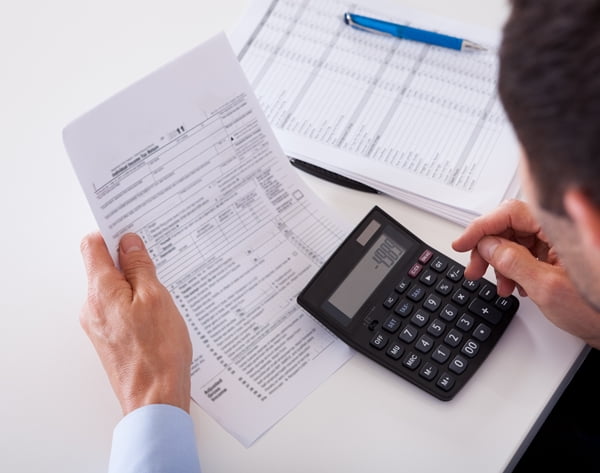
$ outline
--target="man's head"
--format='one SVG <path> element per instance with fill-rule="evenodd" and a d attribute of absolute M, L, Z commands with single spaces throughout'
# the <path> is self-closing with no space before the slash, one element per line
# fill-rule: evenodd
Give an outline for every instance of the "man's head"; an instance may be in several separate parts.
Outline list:
<path fill-rule="evenodd" d="M 499 92 L 504 106 L 527 156 L 528 166 L 537 191 L 540 207 L 557 215 L 565 215 L 563 196 L 567 188 L 579 188 L 600 210 L 600 0 L 512 0 L 512 13 L 505 26 L 500 56 Z"/>
<path fill-rule="evenodd" d="M 575 283 L 585 298 L 600 311 L 600 0 L 512 0 L 512 12 L 505 26 L 500 55 L 499 91 L 503 104 L 524 150 L 523 179 L 525 194 L 533 205 L 543 229 L 552 242 Z"/>

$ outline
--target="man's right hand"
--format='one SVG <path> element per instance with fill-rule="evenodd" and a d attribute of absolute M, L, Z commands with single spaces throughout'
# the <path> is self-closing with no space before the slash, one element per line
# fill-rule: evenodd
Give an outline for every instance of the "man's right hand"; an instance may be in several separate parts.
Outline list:
<path fill-rule="evenodd" d="M 484 275 L 489 265 L 495 269 L 499 296 L 508 296 L 516 287 L 522 296 L 529 296 L 549 320 L 562 329 L 582 339 L 593 347 L 600 348 L 600 314 L 583 299 L 568 276 L 551 244 L 545 237 L 539 225 L 527 204 L 516 199 L 504 203 L 491 213 L 475 219 L 453 243 L 453 247 L 457 252 L 471 251 L 471 258 L 464 275 L 471 279 L 478 279 Z"/>

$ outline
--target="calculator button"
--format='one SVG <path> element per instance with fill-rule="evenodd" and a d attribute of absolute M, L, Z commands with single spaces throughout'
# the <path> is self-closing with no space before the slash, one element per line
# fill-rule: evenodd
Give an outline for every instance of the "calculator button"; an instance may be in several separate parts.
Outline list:
<path fill-rule="evenodd" d="M 428 333 L 436 337 L 437 337 L 441 336 L 444 331 L 446 327 L 446 324 L 440 320 L 436 318 L 428 327 L 427 330 Z"/>
<path fill-rule="evenodd" d="M 441 317 L 445 320 L 450 322 L 453 321 L 458 314 L 458 310 L 455 306 L 451 304 L 447 304 L 442 310 L 440 313 L 440 317 Z"/>
<path fill-rule="evenodd" d="M 458 355 L 449 363 L 448 368 L 450 370 L 457 374 L 461 374 L 464 372 L 468 365 L 468 361 L 463 357 L 459 355 Z"/>
<path fill-rule="evenodd" d="M 381 333 L 377 333 L 371 340 L 369 344 L 375 348 L 380 350 L 384 348 L 387 344 L 389 340 L 389 338 L 385 335 Z"/>
<path fill-rule="evenodd" d="M 441 302 L 441 298 L 433 294 L 429 294 L 423 303 L 423 307 L 432 312 L 436 311 L 440 306 L 442 301 Z"/>
<path fill-rule="evenodd" d="M 441 364 L 445 362 L 449 357 L 451 353 L 450 349 L 447 347 L 443 345 L 439 345 L 434 351 L 431 356 L 432 359 L 437 362 Z"/>
<path fill-rule="evenodd" d="M 418 333 L 418 330 L 414 327 L 407 325 L 400 333 L 398 337 L 401 340 L 407 343 L 411 343 L 416 337 Z"/>
<path fill-rule="evenodd" d="M 436 384 L 439 387 L 445 391 L 449 391 L 454 386 L 455 382 L 455 378 L 451 375 L 450 374 L 445 372 L 441 375 Z"/>
<path fill-rule="evenodd" d="M 399 318 L 395 317 L 394 315 L 390 315 L 386 320 L 382 326 L 382 328 L 388 332 L 393 333 L 397 331 L 400 327 L 401 326 L 401 322 Z"/>
<path fill-rule="evenodd" d="M 397 306 L 394 311 L 397 314 L 403 317 L 405 317 L 411 314 L 414 306 L 413 303 L 412 303 L 405 299 L 403 299 Z"/>
<path fill-rule="evenodd" d="M 411 268 L 408 273 L 409 276 L 413 278 L 415 278 L 419 274 L 423 267 L 421 264 L 417 263 L 415 263 Z"/>
<path fill-rule="evenodd" d="M 470 330 L 474 323 L 474 318 L 467 314 L 463 314 L 457 322 L 456 327 L 466 332 Z"/>
<path fill-rule="evenodd" d="M 453 285 L 449 283 L 446 279 L 442 279 L 437 285 L 435 289 L 437 292 L 445 296 L 449 294 L 453 289 Z"/>
<path fill-rule="evenodd" d="M 411 317 L 410 321 L 415 325 L 419 327 L 422 327 L 428 322 L 429 318 L 429 314 L 424 311 L 420 309 Z"/>
<path fill-rule="evenodd" d="M 469 299 L 469 293 L 465 290 L 463 288 L 459 288 L 453 295 L 452 297 L 452 301 L 460 305 L 462 305 L 466 304 Z"/>
<path fill-rule="evenodd" d="M 427 249 L 423 251 L 423 252 L 419 258 L 418 260 L 420 264 L 425 264 L 430 260 L 434 253 L 431 250 Z"/>
<path fill-rule="evenodd" d="M 456 347 L 461 342 L 463 335 L 457 330 L 453 328 L 449 332 L 444 339 L 444 342 L 452 347 Z"/>
<path fill-rule="evenodd" d="M 483 286 L 483 287 L 479 293 L 479 297 L 480 297 L 485 300 L 485 301 L 490 302 L 495 298 L 496 294 L 496 289 L 491 285 L 487 284 Z"/>
<path fill-rule="evenodd" d="M 421 359 L 418 355 L 413 352 L 409 352 L 405 358 L 402 364 L 406 367 L 412 370 L 416 369 L 420 364 L 421 363 Z"/>
<path fill-rule="evenodd" d="M 457 282 L 461 280 L 463 276 L 464 272 L 463 268 L 462 267 L 457 265 L 453 265 L 447 273 L 446 276 L 449 279 L 454 282 Z"/>
<path fill-rule="evenodd" d="M 462 348 L 461 352 L 471 358 L 472 358 L 477 355 L 479 351 L 480 345 L 476 340 L 470 339 L 469 339 Z"/>
<path fill-rule="evenodd" d="M 434 269 L 435 271 L 439 272 L 443 272 L 446 268 L 448 264 L 446 260 L 439 256 L 434 259 L 435 260 L 431 263 L 430 267 Z"/>
<path fill-rule="evenodd" d="M 424 378 L 431 381 L 436 375 L 438 371 L 437 367 L 436 367 L 430 362 L 426 362 L 423 366 L 419 372 L 419 375 Z"/>
<path fill-rule="evenodd" d="M 388 348 L 386 351 L 386 355 L 390 357 L 395 360 L 401 359 L 400 358 L 404 352 L 404 347 L 401 345 L 397 343 L 392 343 Z"/>
<path fill-rule="evenodd" d="M 423 287 L 419 286 L 415 286 L 408 291 L 407 296 L 410 299 L 416 302 L 418 302 L 423 298 L 425 294 L 425 290 Z"/>
<path fill-rule="evenodd" d="M 480 281 L 474 280 L 465 279 L 462 284 L 463 287 L 468 290 L 472 292 L 476 291 L 480 285 Z"/>
<path fill-rule="evenodd" d="M 474 299 L 469 305 L 469 310 L 485 319 L 487 321 L 493 324 L 497 324 L 501 320 L 502 316 L 500 312 L 496 309 L 492 307 L 480 299 Z"/>
<path fill-rule="evenodd" d="M 397 301 L 398 299 L 398 295 L 394 293 L 394 294 L 389 295 L 386 299 L 383 304 L 385 308 L 391 309 Z"/>
<path fill-rule="evenodd" d="M 430 351 L 433 347 L 433 339 L 425 335 L 422 335 L 417 341 L 415 344 L 415 348 L 420 351 L 424 353 L 426 353 Z"/>
<path fill-rule="evenodd" d="M 509 310 L 512 306 L 512 300 L 508 298 L 500 297 L 495 301 L 495 306 L 499 308 L 504 311 L 505 311 Z"/>
<path fill-rule="evenodd" d="M 434 273 L 429 270 L 426 270 L 421 276 L 419 280 L 424 284 L 428 286 L 431 286 L 436 282 L 437 278 L 434 274 Z"/>
<path fill-rule="evenodd" d="M 475 329 L 473 333 L 473 336 L 478 340 L 483 342 L 484 341 L 488 338 L 491 333 L 491 328 L 486 325 L 482 323 L 480 323 Z"/>
<path fill-rule="evenodd" d="M 396 285 L 395 290 L 397 292 L 401 294 L 405 292 L 406 290 L 410 285 L 410 280 L 409 280 L 405 278 L 401 282 Z"/>

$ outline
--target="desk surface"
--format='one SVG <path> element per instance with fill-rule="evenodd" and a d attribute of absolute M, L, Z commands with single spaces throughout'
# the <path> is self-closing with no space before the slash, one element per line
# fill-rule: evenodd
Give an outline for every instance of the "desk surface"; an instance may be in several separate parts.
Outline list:
<path fill-rule="evenodd" d="M 0 15 L 0 53 L 2 68 L 0 93 L 3 164 L 0 204 L 3 223 L 0 238 L 3 255 L 0 273 L 2 332 L 0 348 L 3 369 L 0 396 L 0 471 L 106 472 L 112 429 L 122 415 L 95 352 L 79 326 L 78 313 L 85 294 L 85 278 L 78 248 L 82 234 L 97 228 L 63 148 L 60 132 L 65 124 L 117 91 L 223 29 L 232 28 L 248 3 L 244 0 L 222 0 L 218 2 L 115 0 L 97 1 L 14 2 Z M 496 349 L 466 388 L 450 403 L 440 402 L 357 355 L 249 449 L 245 449 L 194 404 L 192 410 L 204 472 L 338 472 L 390 471 L 503 472 L 581 355 L 584 343 L 551 326 L 527 300 Z M 303 178 L 323 199 L 354 224 L 375 204 L 380 205 L 432 245 L 450 253 L 450 241 L 460 233 L 460 227 L 385 197 L 348 190 L 303 174 Z M 406 0 L 405 4 L 492 28 L 500 28 L 508 11 L 504 1 L 442 0 Z M 465 263 L 468 255 L 454 255 Z"/>

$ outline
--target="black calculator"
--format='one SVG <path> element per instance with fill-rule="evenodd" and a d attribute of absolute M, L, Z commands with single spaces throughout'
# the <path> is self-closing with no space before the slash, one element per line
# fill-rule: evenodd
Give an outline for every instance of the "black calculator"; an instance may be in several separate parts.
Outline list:
<path fill-rule="evenodd" d="M 519 300 L 514 296 L 498 297 L 495 284 L 485 279 L 473 280 L 465 279 L 463 266 L 425 243 L 376 205 L 333 254 L 298 296 L 298 303 L 348 345 L 439 399 L 446 401 L 454 397 L 477 370 L 497 343 L 519 307 Z"/>

